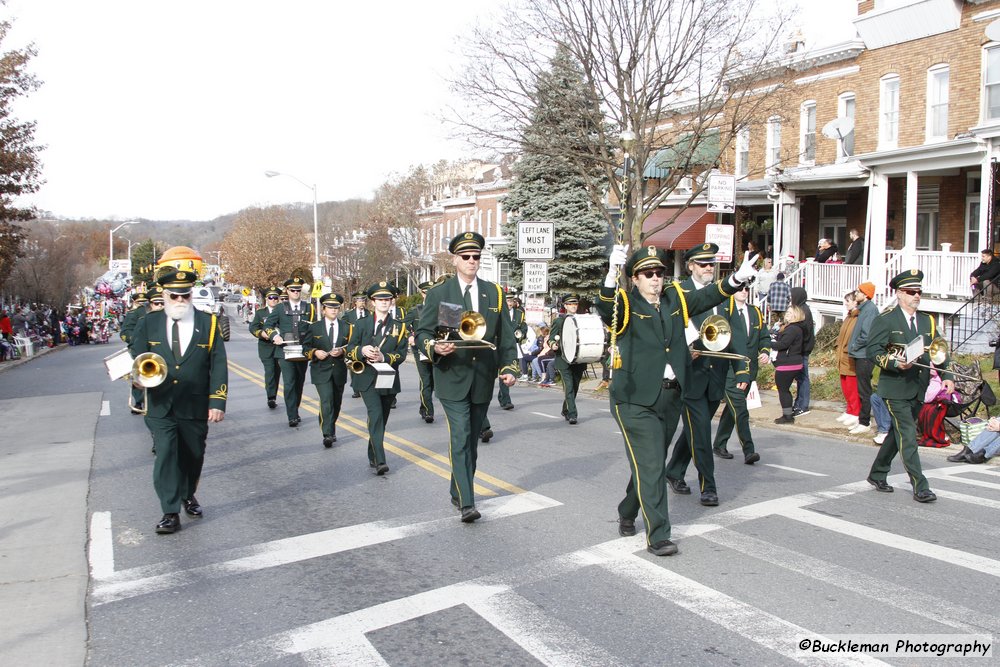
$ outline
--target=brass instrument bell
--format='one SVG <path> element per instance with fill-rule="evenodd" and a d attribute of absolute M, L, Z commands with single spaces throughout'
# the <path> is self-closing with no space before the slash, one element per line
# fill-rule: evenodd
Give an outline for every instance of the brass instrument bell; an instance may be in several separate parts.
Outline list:
<path fill-rule="evenodd" d="M 167 366 L 165 360 L 162 356 L 152 352 L 146 352 L 139 355 L 134 359 L 130 379 L 134 387 L 143 389 L 143 407 L 139 408 L 134 404 L 131 393 L 129 393 L 128 403 L 131 410 L 136 413 L 146 415 L 148 407 L 148 389 L 159 386 L 167 379 Z"/>
<path fill-rule="evenodd" d="M 727 359 L 743 360 L 749 362 L 749 358 L 744 355 L 722 351 L 728 347 L 732 337 L 732 331 L 730 323 L 725 317 L 718 315 L 710 315 L 703 322 L 699 330 L 700 341 L 706 349 L 698 352 L 703 356 Z"/>

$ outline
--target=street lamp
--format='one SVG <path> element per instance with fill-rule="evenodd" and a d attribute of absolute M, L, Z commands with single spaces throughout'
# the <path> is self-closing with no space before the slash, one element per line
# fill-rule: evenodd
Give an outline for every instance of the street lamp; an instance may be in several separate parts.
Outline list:
<path fill-rule="evenodd" d="M 265 177 L 272 178 L 278 176 L 286 176 L 311 189 L 313 193 L 313 211 L 314 233 L 314 255 L 313 276 L 314 280 L 318 280 L 321 276 L 322 272 L 322 267 L 319 262 L 318 216 L 317 207 L 317 188 L 316 184 L 310 185 L 293 175 L 286 173 L 270 170 L 264 171 Z"/>
<path fill-rule="evenodd" d="M 112 267 L 113 253 L 113 234 L 124 226 L 133 224 L 137 224 L 141 221 L 133 220 L 135 221 L 127 221 L 122 223 L 113 229 L 109 230 L 109 271 Z"/>

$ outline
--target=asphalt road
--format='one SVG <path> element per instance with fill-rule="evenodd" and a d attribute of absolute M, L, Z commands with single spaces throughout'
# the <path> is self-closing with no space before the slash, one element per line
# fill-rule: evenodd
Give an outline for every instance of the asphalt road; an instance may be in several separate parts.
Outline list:
<path fill-rule="evenodd" d="M 388 475 L 377 478 L 367 464 L 363 403 L 347 394 L 334 449 L 322 448 L 314 390 L 307 380 L 302 427 L 289 429 L 282 409 L 266 409 L 254 340 L 240 326 L 229 343 L 230 398 L 225 422 L 212 426 L 199 497 L 206 515 L 169 537 L 153 533 L 160 511 L 151 483 L 150 438 L 141 418 L 127 413 L 125 382 L 110 383 L 99 361 L 116 346 L 89 346 L 57 352 L 3 374 L 0 401 L 16 413 L 19 400 L 50 406 L 52 418 L 32 422 L 42 440 L 60 423 L 77 424 L 94 449 L 85 509 L 90 531 L 87 658 L 90 665 L 442 665 L 465 664 L 518 665 L 957 664 L 961 659 L 800 651 L 800 641 L 848 635 L 866 641 L 969 641 L 998 632 L 1000 474 L 996 467 L 948 464 L 940 455 L 922 457 L 939 500 L 928 506 L 914 502 L 897 459 L 893 495 L 876 493 L 864 480 L 875 450 L 842 440 L 762 429 L 756 431 L 761 464 L 716 460 L 721 506 L 704 509 L 693 496 L 671 496 L 671 516 L 680 554 L 664 559 L 647 554 L 641 537 L 618 537 L 615 512 L 627 479 L 624 444 L 604 400 L 580 398 L 580 425 L 570 426 L 559 416 L 562 391 L 521 384 L 512 390 L 514 411 L 490 410 L 496 438 L 480 449 L 477 497 L 483 520 L 462 525 L 448 498 L 447 428 L 442 416 L 429 426 L 418 417 L 417 377 L 412 362 L 404 366 L 399 404 L 388 423 Z M 81 508 L 46 508 L 58 515 Z"/>

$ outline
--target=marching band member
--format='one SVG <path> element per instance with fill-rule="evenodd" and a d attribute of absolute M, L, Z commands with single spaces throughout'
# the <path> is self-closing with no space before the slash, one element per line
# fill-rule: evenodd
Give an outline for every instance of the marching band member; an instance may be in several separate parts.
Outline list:
<path fill-rule="evenodd" d="M 319 423 L 325 448 L 331 448 L 336 439 L 336 422 L 340 414 L 344 389 L 347 382 L 347 368 L 345 362 L 345 349 L 350 338 L 351 326 L 338 320 L 343 298 L 339 295 L 330 292 L 320 298 L 322 317 L 310 326 L 303 344 L 305 356 L 310 360 L 310 378 L 319 396 L 320 408 Z"/>
<path fill-rule="evenodd" d="M 579 294 L 569 294 L 562 300 L 566 313 L 559 316 L 552 324 L 549 338 L 551 347 L 557 351 L 554 362 L 554 368 L 560 372 L 564 394 L 564 400 L 562 405 L 561 414 L 572 426 L 578 423 L 578 415 L 576 403 L 576 397 L 588 364 L 570 363 L 566 361 L 559 346 L 561 341 L 563 327 L 567 317 L 576 314 L 579 307 Z"/>
<path fill-rule="evenodd" d="M 433 380 L 433 374 L 430 360 L 427 356 L 422 354 L 416 346 L 415 331 L 424 307 L 423 303 L 414 306 L 410 309 L 409 340 L 416 363 L 419 382 L 419 393 L 420 403 L 419 414 L 425 423 L 433 423 L 434 419 L 433 392 L 434 385 Z M 422 298 L 426 299 L 426 292 L 433 286 L 433 282 L 423 282 L 418 285 Z"/>
<path fill-rule="evenodd" d="M 257 346 L 258 356 L 262 363 L 264 370 L 264 385 L 268 409 L 276 409 L 276 397 L 281 373 L 280 362 L 281 356 L 279 348 L 264 335 L 265 322 L 278 306 L 281 293 L 281 288 L 273 286 L 265 289 L 265 299 L 266 307 L 257 309 L 249 326 L 249 331 L 258 341 Z"/>
<path fill-rule="evenodd" d="M 303 286 L 307 284 L 305 280 L 297 275 L 284 282 L 289 301 L 285 304 L 281 304 L 266 317 L 263 334 L 266 338 L 276 345 L 299 344 L 304 340 L 308 327 L 316 318 L 315 308 L 311 301 L 304 302 L 301 298 Z M 299 412 L 307 367 L 305 355 L 298 358 L 288 358 L 284 349 L 277 349 L 277 353 L 284 383 L 284 399 L 289 426 L 296 427 L 301 423 Z"/>

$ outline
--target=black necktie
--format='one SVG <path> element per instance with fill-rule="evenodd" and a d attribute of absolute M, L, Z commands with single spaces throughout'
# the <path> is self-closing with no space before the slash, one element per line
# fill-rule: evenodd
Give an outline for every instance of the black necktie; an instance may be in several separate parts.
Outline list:
<path fill-rule="evenodd" d="M 379 338 L 383 333 L 385 320 L 383 318 L 376 327 L 375 334 L 376 338 Z"/>
<path fill-rule="evenodd" d="M 463 296 L 465 308 L 468 312 L 473 310 L 471 296 L 470 292 L 471 288 L 471 284 L 466 285 Z"/>
<path fill-rule="evenodd" d="M 911 340 L 917 337 L 917 330 L 915 322 L 915 314 L 910 316 L 910 322 Z"/>
<path fill-rule="evenodd" d="M 334 336 L 333 332 L 334 326 L 334 322 L 330 322 L 329 324 L 328 331 L 328 337 L 330 338 L 331 342 L 335 344 Z"/>
<path fill-rule="evenodd" d="M 179 322 L 175 319 L 172 326 L 172 338 L 171 347 L 172 353 L 176 361 L 181 358 L 180 336 L 179 329 Z"/>

